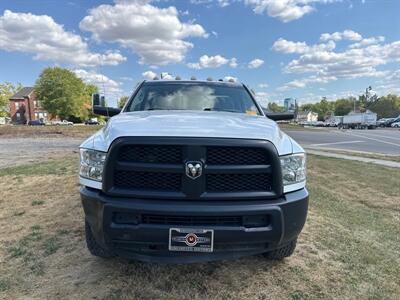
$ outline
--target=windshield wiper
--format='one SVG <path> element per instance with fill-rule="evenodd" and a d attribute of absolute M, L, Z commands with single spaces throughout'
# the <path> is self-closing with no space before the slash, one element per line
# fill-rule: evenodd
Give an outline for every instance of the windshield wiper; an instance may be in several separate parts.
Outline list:
<path fill-rule="evenodd" d="M 157 110 L 169 110 L 167 111 L 174 110 L 184 110 L 186 109 L 171 108 L 162 108 L 156 107 L 153 107 L 146 109 L 146 111 Z"/>
<path fill-rule="evenodd" d="M 242 113 L 242 112 L 237 110 L 223 109 L 206 108 L 205 109 L 204 107 L 203 111 L 218 111 L 229 112 L 238 113 Z"/>

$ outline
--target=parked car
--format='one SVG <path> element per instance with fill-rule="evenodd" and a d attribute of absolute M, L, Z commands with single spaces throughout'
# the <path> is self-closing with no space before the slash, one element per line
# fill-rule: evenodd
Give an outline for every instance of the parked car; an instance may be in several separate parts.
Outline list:
<path fill-rule="evenodd" d="M 377 126 L 380 127 L 390 127 L 391 125 L 391 123 L 395 122 L 396 118 L 383 118 L 377 121 Z"/>
<path fill-rule="evenodd" d="M 53 121 L 52 120 L 51 125 L 58 125 L 58 126 L 62 125 L 66 125 L 70 126 L 74 125 L 73 122 L 72 122 L 65 120 L 61 120 L 63 121 L 55 120 L 57 121 Z"/>
<path fill-rule="evenodd" d="M 47 125 L 41 120 L 30 120 L 28 123 L 29 126 L 42 126 Z"/>
<path fill-rule="evenodd" d="M 396 123 L 392 123 L 391 126 L 391 127 L 396 128 L 400 128 L 400 122 L 394 122 Z"/>
<path fill-rule="evenodd" d="M 280 129 L 275 121 L 287 119 L 287 114 L 265 114 L 250 91 L 243 84 L 227 82 L 154 80 L 141 82 L 123 109 L 93 106 L 93 113 L 110 116 L 107 128 L 90 137 L 80 145 L 80 192 L 85 214 L 84 222 L 87 246 L 92 255 L 102 257 L 120 256 L 150 262 L 190 263 L 235 258 L 247 255 L 264 254 L 267 259 L 282 259 L 291 255 L 296 247 L 296 242 L 305 222 L 308 208 L 308 192 L 306 188 L 306 156 L 302 147 Z"/>
<path fill-rule="evenodd" d="M 100 122 L 96 120 L 92 119 L 87 120 L 85 121 L 85 125 L 100 125 Z"/>

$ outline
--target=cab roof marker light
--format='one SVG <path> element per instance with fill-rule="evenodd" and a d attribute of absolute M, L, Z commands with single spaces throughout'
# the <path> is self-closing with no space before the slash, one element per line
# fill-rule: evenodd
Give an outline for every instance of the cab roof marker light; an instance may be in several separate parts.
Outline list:
<path fill-rule="evenodd" d="M 198 79 L 194 76 L 193 76 L 189 79 L 192 80 L 196 80 Z"/>
<path fill-rule="evenodd" d="M 213 81 L 213 78 L 209 77 L 205 80 L 209 81 Z"/>
<path fill-rule="evenodd" d="M 175 79 L 176 80 L 181 80 L 181 77 L 180 76 L 176 76 Z"/>
<path fill-rule="evenodd" d="M 160 79 L 156 76 L 152 79 L 154 80 L 158 80 Z"/>

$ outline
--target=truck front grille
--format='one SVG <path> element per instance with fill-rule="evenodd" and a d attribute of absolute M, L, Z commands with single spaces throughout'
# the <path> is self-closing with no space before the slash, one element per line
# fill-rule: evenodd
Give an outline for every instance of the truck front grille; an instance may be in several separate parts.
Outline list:
<path fill-rule="evenodd" d="M 207 147 L 207 163 L 211 165 L 263 165 L 268 164 L 268 158 L 263 150 L 258 148 L 232 147 Z"/>
<path fill-rule="evenodd" d="M 179 191 L 181 186 L 181 175 L 172 173 L 145 172 L 127 171 L 123 171 L 117 170 L 114 174 L 114 181 L 115 187 L 125 189 L 144 190 L 167 191 Z"/>
<path fill-rule="evenodd" d="M 118 160 L 121 161 L 130 162 L 153 163 L 173 164 L 182 162 L 182 147 L 178 146 L 168 145 L 126 145 L 120 148 L 119 153 Z"/>
<path fill-rule="evenodd" d="M 267 191 L 271 190 L 271 183 L 270 174 L 260 173 L 262 174 L 206 174 L 206 187 L 207 191 L 212 192 L 235 192 L 258 191 Z"/>
<path fill-rule="evenodd" d="M 120 196 L 177 199 L 216 199 L 273 198 L 281 193 L 280 173 L 275 173 L 279 169 L 279 159 L 272 144 L 263 141 L 243 140 L 178 138 L 121 138 L 111 148 L 106 162 L 104 192 Z M 185 164 L 193 161 L 202 164 L 202 175 L 194 179 L 186 175 Z"/>

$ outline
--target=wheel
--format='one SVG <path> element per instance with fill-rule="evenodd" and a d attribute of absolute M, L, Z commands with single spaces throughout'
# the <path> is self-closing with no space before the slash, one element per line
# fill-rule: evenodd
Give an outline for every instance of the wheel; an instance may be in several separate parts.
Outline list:
<path fill-rule="evenodd" d="M 87 247 L 90 253 L 94 256 L 105 258 L 109 258 L 114 256 L 111 252 L 106 249 L 105 249 L 99 245 L 95 239 L 91 230 L 90 226 L 86 220 L 85 222 L 85 235 Z"/>
<path fill-rule="evenodd" d="M 295 239 L 288 244 L 280 248 L 273 250 L 269 252 L 265 253 L 265 257 L 272 260 L 281 260 L 292 255 L 296 247 L 297 239 Z"/>

